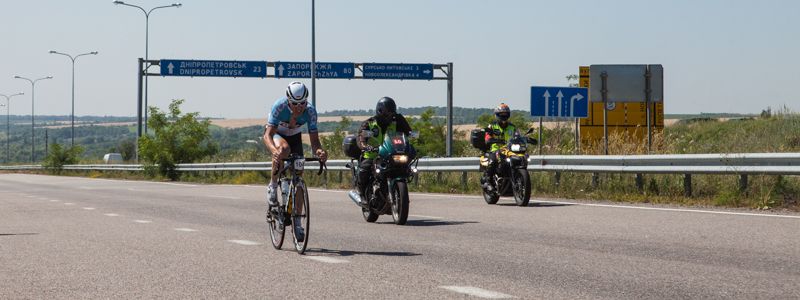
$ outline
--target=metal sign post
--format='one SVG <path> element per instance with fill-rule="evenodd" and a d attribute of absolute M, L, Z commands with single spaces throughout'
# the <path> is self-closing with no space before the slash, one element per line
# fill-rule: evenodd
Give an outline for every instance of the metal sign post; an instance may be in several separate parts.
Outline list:
<path fill-rule="evenodd" d="M 603 106 L 603 117 L 604 139 L 604 154 L 607 155 L 609 154 L 608 147 L 608 126 L 607 122 L 608 116 L 607 86 L 607 80 L 608 76 L 607 72 L 602 72 L 601 75 L 602 86 L 601 90 Z"/>
<path fill-rule="evenodd" d="M 446 156 L 452 156 L 453 132 L 453 63 L 441 64 L 368 63 L 325 62 L 290 62 L 197 60 L 179 60 L 175 59 L 147 60 L 139 57 L 138 61 L 137 132 L 137 137 L 142 137 L 142 83 L 148 76 L 213 77 L 287 78 L 361 79 L 416 80 L 447 80 L 447 127 Z M 145 67 L 149 65 L 157 65 L 161 70 L 157 73 L 149 73 Z M 436 69 L 445 76 L 437 75 Z M 312 102 L 315 94 L 312 87 Z M 136 158 L 138 162 L 138 142 Z"/>

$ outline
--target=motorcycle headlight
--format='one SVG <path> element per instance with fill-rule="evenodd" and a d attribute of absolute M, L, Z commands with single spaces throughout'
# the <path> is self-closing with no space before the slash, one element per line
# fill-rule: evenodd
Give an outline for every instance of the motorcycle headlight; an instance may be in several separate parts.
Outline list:
<path fill-rule="evenodd" d="M 511 151 L 515 152 L 519 152 L 526 151 L 526 147 L 524 145 L 518 144 L 512 144 L 511 147 Z"/>
<path fill-rule="evenodd" d="M 404 164 L 408 162 L 408 156 L 406 155 L 393 155 L 392 158 L 395 163 Z"/>

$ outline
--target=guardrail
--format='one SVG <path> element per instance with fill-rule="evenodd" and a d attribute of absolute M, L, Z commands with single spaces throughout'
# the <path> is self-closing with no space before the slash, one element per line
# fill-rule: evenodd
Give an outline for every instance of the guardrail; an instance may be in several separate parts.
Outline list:
<path fill-rule="evenodd" d="M 747 175 L 800 175 L 800 153 L 738 153 L 736 154 L 691 154 L 669 155 L 582 155 L 578 156 L 560 155 L 530 156 L 528 170 L 534 171 L 555 172 L 557 185 L 562 172 L 577 172 L 594 173 L 592 184 L 597 186 L 597 173 L 621 173 L 636 174 L 636 183 L 641 189 L 643 185 L 642 174 L 684 174 L 685 195 L 691 196 L 691 174 L 740 175 L 740 189 L 747 189 Z M 463 172 L 462 179 L 466 185 L 466 172 L 479 172 L 479 159 L 475 157 L 465 157 L 461 158 L 424 158 L 419 161 L 418 172 Z M 207 163 L 179 164 L 177 169 L 182 172 L 205 171 L 270 171 L 271 162 L 232 162 L 230 163 Z M 63 168 L 67 170 L 136 171 L 144 170 L 141 165 L 125 165 L 121 164 L 107 165 L 100 164 L 96 165 L 68 165 Z M 331 160 L 326 163 L 329 170 L 345 171 L 350 160 Z M 21 165 L 19 166 L 0 166 L 0 170 L 43 170 L 41 165 Z M 307 168 L 312 169 L 319 165 L 315 162 L 307 162 Z"/>

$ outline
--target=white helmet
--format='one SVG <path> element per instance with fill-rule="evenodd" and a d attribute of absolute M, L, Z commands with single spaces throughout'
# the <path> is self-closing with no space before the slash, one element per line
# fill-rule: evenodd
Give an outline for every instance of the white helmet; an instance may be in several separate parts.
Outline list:
<path fill-rule="evenodd" d="M 300 82 L 294 81 L 296 82 L 291 82 L 288 86 L 286 90 L 286 96 L 290 102 L 297 103 L 301 103 L 307 100 L 308 94 L 308 90 L 304 84 Z"/>

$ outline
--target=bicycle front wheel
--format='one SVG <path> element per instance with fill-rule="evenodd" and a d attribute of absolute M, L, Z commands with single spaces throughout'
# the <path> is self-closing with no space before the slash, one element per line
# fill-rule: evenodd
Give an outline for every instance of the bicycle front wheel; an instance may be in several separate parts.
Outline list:
<path fill-rule="evenodd" d="M 293 190 L 294 195 L 291 200 L 293 202 L 291 214 L 292 218 L 292 225 L 293 241 L 295 246 L 295 250 L 300 254 L 304 254 L 306 250 L 309 239 L 310 227 L 310 209 L 308 191 L 304 183 L 301 179 L 295 186 Z"/>
<path fill-rule="evenodd" d="M 268 208 L 267 217 L 267 224 L 272 244 L 275 249 L 281 249 L 284 240 L 285 230 L 285 226 L 282 220 L 277 220 L 282 216 L 272 211 L 272 208 Z"/>

